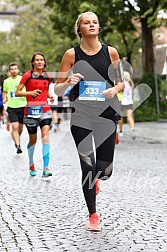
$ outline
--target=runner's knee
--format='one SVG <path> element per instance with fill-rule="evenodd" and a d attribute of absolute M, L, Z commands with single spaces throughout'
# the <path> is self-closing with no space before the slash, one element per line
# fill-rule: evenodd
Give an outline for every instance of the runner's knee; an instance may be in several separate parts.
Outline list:
<path fill-rule="evenodd" d="M 109 179 L 112 174 L 113 168 L 113 162 L 106 165 L 106 162 L 103 162 L 103 167 L 101 166 L 102 167 L 97 167 L 97 170 L 102 172 L 100 174 L 99 172 L 99 177 L 101 180 L 105 180 Z M 105 164 L 105 169 L 104 167 Z M 101 163 L 102 165 L 102 162 Z"/>

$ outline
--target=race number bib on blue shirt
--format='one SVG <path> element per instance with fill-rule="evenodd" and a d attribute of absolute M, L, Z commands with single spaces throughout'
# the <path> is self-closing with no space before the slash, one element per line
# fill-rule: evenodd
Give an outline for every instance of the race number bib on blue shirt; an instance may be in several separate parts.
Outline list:
<path fill-rule="evenodd" d="M 83 80 L 79 82 L 79 100 L 99 101 L 105 101 L 105 97 L 102 93 L 106 88 L 106 82 L 104 81 L 83 81 Z"/>
<path fill-rule="evenodd" d="M 32 107 L 28 107 L 28 116 L 33 117 L 40 117 L 41 116 L 43 111 L 42 112 L 42 107 L 40 106 L 36 106 Z"/>

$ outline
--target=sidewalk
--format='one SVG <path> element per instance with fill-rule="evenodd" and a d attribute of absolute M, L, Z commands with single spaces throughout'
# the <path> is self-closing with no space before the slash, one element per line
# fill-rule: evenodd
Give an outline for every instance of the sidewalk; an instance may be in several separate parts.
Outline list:
<path fill-rule="evenodd" d="M 22 138 L 22 142 L 23 154 L 17 155 L 10 135 L 3 126 L 0 129 L 0 160 L 1 164 L 0 177 L 0 252 L 31 252 L 45 252 L 49 251 L 54 252 L 142 252 L 167 252 L 167 227 L 166 223 L 167 209 L 167 185 L 166 181 L 167 175 L 167 123 L 135 123 L 137 139 L 132 141 L 129 126 L 124 124 L 124 136 L 120 139 L 120 143 L 116 146 L 114 162 L 114 171 L 112 177 L 107 181 L 101 183 L 101 191 L 97 199 L 97 209 L 102 216 L 102 231 L 99 233 L 93 233 L 86 231 L 85 227 L 88 219 L 88 215 L 81 187 L 81 174 L 79 162 L 76 150 L 69 128 L 69 121 L 63 121 L 61 125 L 61 130 L 55 133 L 52 130 L 50 135 L 51 145 L 51 156 L 50 167 L 53 172 L 53 177 L 46 179 L 41 178 L 42 170 L 41 143 L 39 138 L 35 151 L 35 161 L 37 168 L 37 176 L 33 178 L 29 176 L 28 167 L 28 161 L 26 147 L 28 140 L 28 135 L 24 127 Z"/>
<path fill-rule="evenodd" d="M 136 135 L 138 139 L 141 139 L 146 141 L 159 142 L 166 143 L 167 141 L 167 122 L 137 122 L 139 123 L 135 123 Z M 124 130 L 126 135 L 126 132 L 129 136 L 130 134 L 130 128 L 128 124 L 124 124 Z"/>

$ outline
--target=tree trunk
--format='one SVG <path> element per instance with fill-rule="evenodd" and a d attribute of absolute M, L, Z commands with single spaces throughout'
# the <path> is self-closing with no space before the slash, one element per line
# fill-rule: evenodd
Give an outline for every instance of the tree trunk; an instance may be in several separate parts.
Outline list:
<path fill-rule="evenodd" d="M 147 24 L 147 19 L 143 19 L 145 18 L 141 19 L 142 38 L 142 53 L 143 69 L 143 73 L 154 72 L 154 58 L 153 41 L 152 28 L 148 27 Z"/>
<path fill-rule="evenodd" d="M 129 62 L 131 64 L 132 49 L 133 48 L 130 48 L 128 41 L 126 38 L 125 34 L 123 33 L 122 32 L 122 36 L 124 43 L 126 51 L 126 58 L 127 56 L 126 61 Z"/>

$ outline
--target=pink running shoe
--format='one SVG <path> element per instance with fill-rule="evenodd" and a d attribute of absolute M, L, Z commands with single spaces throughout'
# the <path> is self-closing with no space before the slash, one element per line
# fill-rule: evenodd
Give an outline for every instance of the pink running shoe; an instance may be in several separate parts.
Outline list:
<path fill-rule="evenodd" d="M 101 230 L 100 221 L 100 217 L 96 214 L 98 213 L 94 213 L 89 216 L 89 220 L 87 226 L 87 230 L 89 231 L 96 232 L 100 232 Z"/>

